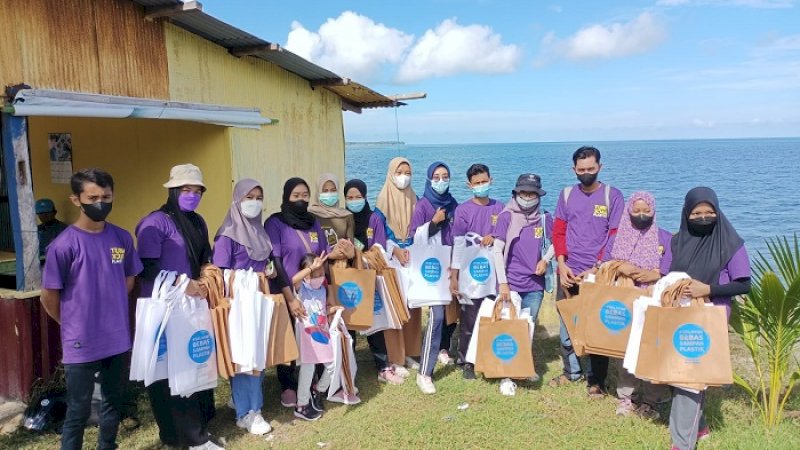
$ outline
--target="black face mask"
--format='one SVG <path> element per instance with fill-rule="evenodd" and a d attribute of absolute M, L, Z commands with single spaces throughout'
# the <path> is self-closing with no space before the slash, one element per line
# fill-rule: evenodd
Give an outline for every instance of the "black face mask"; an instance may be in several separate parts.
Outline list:
<path fill-rule="evenodd" d="M 292 202 L 288 202 L 289 207 L 294 213 L 299 214 L 304 214 L 308 211 L 309 202 L 302 200 Z"/>
<path fill-rule="evenodd" d="M 111 211 L 112 209 L 112 202 L 108 202 L 86 203 L 81 202 L 81 209 L 92 221 L 97 222 L 103 222 Z"/>
<path fill-rule="evenodd" d="M 631 215 L 630 217 L 632 226 L 639 230 L 645 230 L 651 226 L 654 220 L 654 216 L 645 215 L 644 213 L 639 215 Z"/>
<path fill-rule="evenodd" d="M 577 175 L 577 177 L 581 184 L 585 187 L 589 187 L 593 185 L 596 181 L 599 173 L 585 173 Z"/>
<path fill-rule="evenodd" d="M 710 234 L 716 226 L 717 221 L 717 217 L 701 217 L 703 218 L 692 219 L 688 219 L 688 225 L 689 231 L 696 235 L 704 236 Z"/>

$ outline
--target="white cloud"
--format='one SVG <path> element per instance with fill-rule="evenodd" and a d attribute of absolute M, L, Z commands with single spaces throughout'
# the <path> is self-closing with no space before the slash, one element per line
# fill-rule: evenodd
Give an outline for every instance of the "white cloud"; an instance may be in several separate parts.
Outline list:
<path fill-rule="evenodd" d="M 699 128 L 712 128 L 716 125 L 714 121 L 700 119 L 698 118 L 694 118 L 691 122 L 692 125 Z"/>
<path fill-rule="evenodd" d="M 554 4 L 549 7 L 550 10 L 556 13 L 560 13 L 563 12 L 563 8 L 559 5 Z"/>
<path fill-rule="evenodd" d="M 385 63 L 395 64 L 400 62 L 415 38 L 399 30 L 374 21 L 368 17 L 346 10 L 338 18 L 330 18 L 315 32 L 307 29 L 296 20 L 292 25 L 292 29 L 288 36 L 286 48 L 295 53 L 345 77 L 350 77 L 365 81 L 371 80 Z"/>
<path fill-rule="evenodd" d="M 599 59 L 614 59 L 642 53 L 652 50 L 663 42 L 667 36 L 666 30 L 653 13 L 644 12 L 629 22 L 619 23 L 613 23 L 608 25 L 596 24 L 581 29 L 571 37 L 560 39 L 553 33 L 548 33 L 542 41 L 543 52 L 536 65 L 542 65 L 554 59 L 567 59 L 577 61 Z"/>
<path fill-rule="evenodd" d="M 502 37 L 487 26 L 474 24 L 464 26 L 457 23 L 456 19 L 445 19 L 434 29 L 429 29 L 414 45 L 401 64 L 395 80 L 401 83 L 410 83 L 433 77 L 440 77 L 463 73 L 497 74 L 513 72 L 517 67 L 521 57 L 521 51 L 517 45 L 502 43 Z"/>
<path fill-rule="evenodd" d="M 734 6 L 764 9 L 787 8 L 793 7 L 796 2 L 795 0 L 658 0 L 656 5 L 670 7 L 686 5 L 690 4 L 695 5 L 724 6 Z"/>

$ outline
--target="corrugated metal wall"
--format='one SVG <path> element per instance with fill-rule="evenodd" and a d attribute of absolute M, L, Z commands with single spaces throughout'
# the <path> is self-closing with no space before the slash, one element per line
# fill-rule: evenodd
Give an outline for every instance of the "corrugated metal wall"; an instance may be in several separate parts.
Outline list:
<path fill-rule="evenodd" d="M 165 29 L 170 78 L 170 99 L 177 101 L 202 102 L 260 108 L 263 115 L 280 120 L 277 125 L 265 126 L 261 131 L 238 129 L 231 129 L 232 165 L 232 182 L 245 177 L 252 177 L 262 182 L 265 189 L 265 208 L 271 211 L 278 210 L 284 181 L 291 176 L 302 176 L 313 186 L 320 172 L 332 172 L 344 177 L 344 144 L 341 102 L 339 97 L 324 88 L 311 89 L 309 82 L 271 63 L 251 57 L 237 58 L 230 55 L 225 49 L 177 27 L 167 24 Z"/>
<path fill-rule="evenodd" d="M 166 99 L 168 95 L 168 76 L 163 23 L 144 21 L 142 7 L 126 0 L 1 0 L 0 6 L 0 54 L 4 56 L 0 69 L 0 82 L 2 86 L 26 83 L 34 87 L 96 93 Z"/>

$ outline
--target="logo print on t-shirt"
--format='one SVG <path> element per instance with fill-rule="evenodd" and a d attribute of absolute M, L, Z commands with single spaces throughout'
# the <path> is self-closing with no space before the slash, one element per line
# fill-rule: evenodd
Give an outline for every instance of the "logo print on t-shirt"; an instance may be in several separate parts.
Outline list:
<path fill-rule="evenodd" d="M 328 227 L 324 227 L 323 229 L 324 235 L 325 233 L 326 240 L 329 246 L 333 246 L 337 244 L 338 242 L 338 236 L 336 232 L 333 228 Z"/>
<path fill-rule="evenodd" d="M 537 239 L 541 239 L 543 236 L 543 227 L 536 227 L 534 231 L 534 237 Z"/>
<path fill-rule="evenodd" d="M 499 215 L 494 214 L 492 215 L 491 216 L 491 222 L 492 226 L 495 226 L 497 224 L 498 216 Z"/>
<path fill-rule="evenodd" d="M 663 245 L 659 245 L 658 248 L 658 253 L 663 256 L 665 252 L 665 247 Z"/>
<path fill-rule="evenodd" d="M 319 239 L 318 234 L 317 232 L 309 232 L 309 239 L 311 242 L 312 243 L 318 243 Z"/>
<path fill-rule="evenodd" d="M 111 255 L 111 264 L 119 264 L 123 263 L 125 254 L 125 249 L 120 247 L 110 247 Z"/>
<path fill-rule="evenodd" d="M 368 227 L 366 231 L 366 235 L 368 239 L 372 239 L 374 236 L 374 230 L 372 227 Z"/>
<path fill-rule="evenodd" d="M 607 218 L 608 216 L 608 210 L 607 206 L 603 205 L 595 205 L 594 210 L 594 217 L 598 217 Z"/>

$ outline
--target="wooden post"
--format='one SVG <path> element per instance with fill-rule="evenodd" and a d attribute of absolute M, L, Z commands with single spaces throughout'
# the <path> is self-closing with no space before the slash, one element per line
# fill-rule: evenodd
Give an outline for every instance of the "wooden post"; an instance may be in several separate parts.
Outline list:
<path fill-rule="evenodd" d="M 14 240 L 16 259 L 16 272 L 17 290 L 24 291 L 39 289 L 41 282 L 41 274 L 39 258 L 39 248 L 30 163 L 27 130 L 27 118 L 13 116 L 7 113 L 2 113 L 0 128 L 5 169 L 3 176 L 8 191 L 11 221 Z"/>

